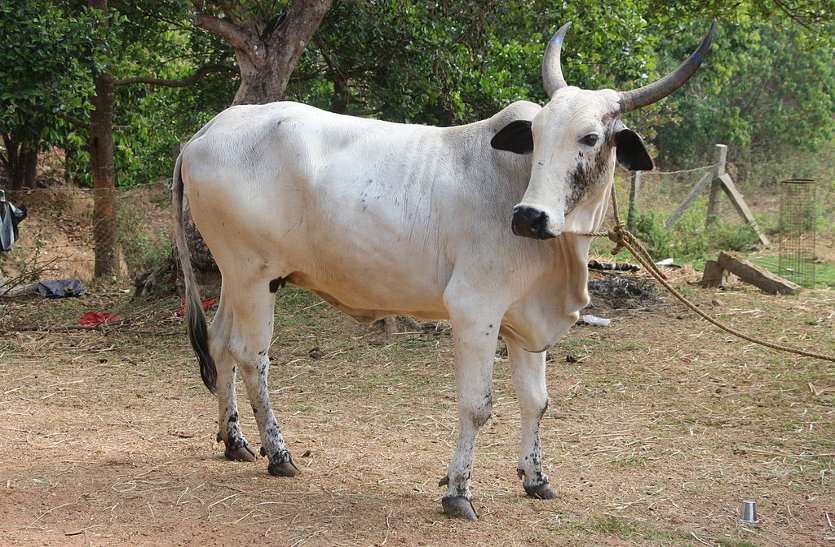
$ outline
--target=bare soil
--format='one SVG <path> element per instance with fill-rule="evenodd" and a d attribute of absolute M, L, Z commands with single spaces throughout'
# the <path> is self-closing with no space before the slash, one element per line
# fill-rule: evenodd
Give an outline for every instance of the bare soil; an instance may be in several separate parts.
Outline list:
<path fill-rule="evenodd" d="M 474 478 L 475 505 L 481 520 L 473 523 L 448 520 L 440 511 L 438 482 L 454 449 L 456 418 L 450 332 L 445 324 L 417 326 L 388 338 L 370 326 L 356 324 L 308 294 L 291 288 L 279 292 L 270 386 L 275 409 L 302 475 L 293 479 L 270 477 L 263 459 L 255 463 L 228 463 L 215 439 L 216 402 L 202 385 L 174 300 L 132 300 L 116 286 L 78 299 L 0 302 L 0 473 L 0 543 L 7 545 L 235 544 L 324 545 L 474 544 L 657 545 L 835 545 L 835 370 L 831 364 L 772 352 L 729 338 L 668 302 L 636 310 L 608 310 L 609 328 L 577 327 L 552 350 L 548 371 L 551 405 L 543 421 L 543 462 L 559 494 L 552 502 L 526 499 L 515 473 L 519 417 L 507 359 L 497 352 L 493 417 L 479 437 Z M 835 351 L 835 291 L 806 291 L 795 297 L 772 297 L 744 287 L 725 291 L 693 289 L 681 278 L 679 284 L 698 304 L 743 330 L 820 351 Z M 68 329 L 85 310 L 115 311 L 127 320 L 123 325 L 97 330 Z M 747 498 L 758 501 L 761 523 L 753 527 L 738 522 L 739 504 Z M 241 385 L 242 426 L 256 448 L 258 433 Z"/>

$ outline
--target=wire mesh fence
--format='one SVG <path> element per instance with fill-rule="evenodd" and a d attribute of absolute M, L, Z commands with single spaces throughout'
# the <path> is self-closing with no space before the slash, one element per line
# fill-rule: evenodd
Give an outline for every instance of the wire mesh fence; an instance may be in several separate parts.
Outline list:
<path fill-rule="evenodd" d="M 780 237 L 778 251 L 778 270 L 780 275 L 804 287 L 814 287 L 815 281 L 816 199 L 816 186 L 814 181 L 809 179 L 791 179 L 780 182 L 781 194 L 779 222 Z"/>
<path fill-rule="evenodd" d="M 47 278 L 75 278 L 87 280 L 92 279 L 95 262 L 95 250 L 94 233 L 99 224 L 95 219 L 94 206 L 95 198 L 102 190 L 80 188 L 69 185 L 56 185 L 46 188 L 26 189 L 7 193 L 7 197 L 14 205 L 28 208 L 29 214 L 19 226 L 20 238 L 9 253 L 0 253 L 0 279 L 12 279 L 26 272 L 38 273 Z M 163 254 L 170 250 L 169 232 L 171 227 L 170 194 L 165 180 L 125 189 L 105 190 L 112 192 L 115 211 L 115 228 L 119 251 L 117 259 L 119 274 L 131 276 L 155 255 Z"/>

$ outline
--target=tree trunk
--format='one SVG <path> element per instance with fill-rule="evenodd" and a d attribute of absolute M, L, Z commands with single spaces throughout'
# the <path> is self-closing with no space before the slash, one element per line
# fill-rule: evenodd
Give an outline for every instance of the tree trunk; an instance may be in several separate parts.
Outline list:
<path fill-rule="evenodd" d="M 280 100 L 283 96 L 290 78 L 307 43 L 318 28 L 333 0 L 297 0 L 289 6 L 283 18 L 277 19 L 277 23 L 249 21 L 236 24 L 229 18 L 220 19 L 201 12 L 195 17 L 194 24 L 220 37 L 233 46 L 240 71 L 241 82 L 233 101 L 232 105 L 251 104 L 264 104 Z M 186 199 L 184 215 L 186 236 L 190 245 L 194 268 L 208 280 L 213 278 L 212 274 L 218 271 L 212 255 L 193 222 Z M 255 28 L 271 28 L 259 34 Z"/>
<path fill-rule="evenodd" d="M 236 50 L 236 56 L 240 70 L 241 82 L 233 100 L 232 105 L 249 104 L 264 104 L 279 100 L 283 94 L 283 90 L 278 79 L 275 74 L 275 67 L 268 63 L 253 64 L 249 57 Z"/>
<path fill-rule="evenodd" d="M 98 73 L 95 82 L 95 93 L 91 100 L 93 107 L 90 117 L 89 146 L 91 172 L 94 190 L 93 230 L 94 235 L 95 257 L 94 277 L 98 279 L 114 276 L 118 270 L 116 247 L 115 196 L 115 183 L 113 159 L 113 136 L 114 80 L 109 73 Z M 108 8 L 108 0 L 89 0 L 89 7 L 107 12 Z"/>
<path fill-rule="evenodd" d="M 319 27 L 324 16 L 331 6 L 333 0 L 295 0 L 282 15 L 270 21 L 248 20 L 236 20 L 235 13 L 227 13 L 225 18 L 219 18 L 199 11 L 195 17 L 194 24 L 222 38 L 234 48 L 240 71 L 241 83 L 232 104 L 263 104 L 281 99 L 296 65 L 308 42 Z M 202 9 L 204 2 L 198 2 L 198 9 Z"/>
<path fill-rule="evenodd" d="M 91 114 L 91 122 L 89 144 L 90 160 L 94 191 L 94 202 L 93 225 L 95 249 L 95 267 L 94 274 L 97 279 L 115 275 L 118 270 L 116 247 L 115 197 L 115 184 L 113 160 L 113 145 L 112 124 L 114 100 L 114 92 L 113 79 L 111 75 L 104 73 L 96 77 L 95 94 L 91 100 L 94 108 Z"/>
<path fill-rule="evenodd" d="M 3 134 L 4 146 L 6 150 L 3 160 L 10 182 L 9 190 L 13 192 L 20 189 L 34 187 L 37 170 L 38 149 L 39 137 L 32 141 L 26 140 L 21 142 L 15 139 L 14 135 L 8 134 Z"/>

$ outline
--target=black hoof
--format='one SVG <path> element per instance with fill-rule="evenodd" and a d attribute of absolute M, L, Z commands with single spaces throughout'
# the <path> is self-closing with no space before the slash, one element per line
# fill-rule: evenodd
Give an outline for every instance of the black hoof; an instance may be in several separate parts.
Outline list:
<path fill-rule="evenodd" d="M 444 496 L 442 499 L 442 505 L 444 513 L 450 518 L 455 518 L 473 521 L 477 520 L 477 515 L 470 499 L 463 496 Z"/>
<path fill-rule="evenodd" d="M 225 452 L 225 456 L 228 460 L 235 461 L 243 461 L 252 462 L 256 461 L 256 455 L 245 441 L 243 445 L 230 448 L 227 446 Z"/>
<path fill-rule="evenodd" d="M 292 477 L 300 474 L 300 471 L 291 460 L 290 461 L 270 463 L 268 466 L 269 475 L 285 477 Z"/>
<path fill-rule="evenodd" d="M 539 484 L 531 486 L 523 485 L 524 488 L 527 495 L 533 498 L 547 500 L 556 498 L 557 494 L 547 481 Z"/>

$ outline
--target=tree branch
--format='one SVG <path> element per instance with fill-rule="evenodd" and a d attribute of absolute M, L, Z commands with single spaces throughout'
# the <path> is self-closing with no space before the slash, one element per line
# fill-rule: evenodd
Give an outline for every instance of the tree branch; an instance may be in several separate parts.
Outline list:
<path fill-rule="evenodd" d="M 90 120 L 86 121 L 66 113 L 58 112 L 57 116 L 69 122 L 78 128 L 89 129 Z"/>
<path fill-rule="evenodd" d="M 185 87 L 193 84 L 211 72 L 227 71 L 231 71 L 235 72 L 235 70 L 229 66 L 217 64 L 201 66 L 195 73 L 188 77 L 176 80 L 155 78 L 151 77 L 133 77 L 114 80 L 114 85 L 119 86 L 123 85 L 140 84 L 169 87 Z"/>
<path fill-rule="evenodd" d="M 255 63 L 256 61 L 256 44 L 253 43 L 253 37 L 245 30 L 227 20 L 223 19 L 202 12 L 196 14 L 193 20 L 194 25 L 207 31 L 219 37 L 230 44 L 237 50 L 245 54 Z"/>

